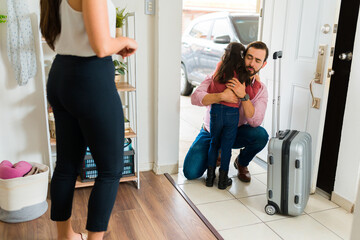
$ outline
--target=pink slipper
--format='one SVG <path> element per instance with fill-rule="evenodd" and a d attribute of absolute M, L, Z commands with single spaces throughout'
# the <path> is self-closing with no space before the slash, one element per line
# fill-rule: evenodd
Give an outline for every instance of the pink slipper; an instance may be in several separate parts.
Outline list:
<path fill-rule="evenodd" d="M 6 160 L 5 160 L 0 163 L 0 179 L 10 179 L 23 176 L 27 173 L 32 169 L 32 165 L 30 163 L 23 161 L 21 161 L 13 165 L 12 164 L 10 161 Z"/>

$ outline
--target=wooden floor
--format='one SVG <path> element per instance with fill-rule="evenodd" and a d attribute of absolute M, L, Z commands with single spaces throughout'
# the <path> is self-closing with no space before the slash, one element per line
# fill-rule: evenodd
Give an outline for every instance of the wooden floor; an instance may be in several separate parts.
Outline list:
<path fill-rule="evenodd" d="M 107 232 L 104 239 L 111 240 L 135 239 L 144 240 L 148 239 L 153 240 L 170 239 L 179 240 L 183 239 L 210 240 L 216 238 L 205 225 L 181 196 L 164 175 L 157 176 L 152 172 L 142 172 L 140 176 L 141 180 L 141 188 L 137 190 L 133 182 L 121 183 L 119 189 Z M 25 240 L 56 239 L 56 228 L 55 223 L 50 220 L 50 211 L 48 210 L 44 215 L 35 220 L 23 223 L 13 224 L 7 224 L 0 221 L 0 240 Z M 76 232 L 85 231 L 87 208 L 87 203 L 91 188 L 75 189 L 73 213 L 73 227 Z M 49 205 L 52 203 L 48 201 Z"/>

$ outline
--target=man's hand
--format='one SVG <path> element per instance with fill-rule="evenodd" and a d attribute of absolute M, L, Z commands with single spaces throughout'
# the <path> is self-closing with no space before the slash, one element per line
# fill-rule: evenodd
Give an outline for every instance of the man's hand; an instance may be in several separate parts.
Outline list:
<path fill-rule="evenodd" d="M 227 88 L 232 90 L 238 98 L 242 98 L 245 97 L 246 93 L 245 88 L 246 88 L 245 83 L 241 84 L 236 78 L 231 78 L 233 79 L 229 80 L 227 84 L 226 83 Z"/>
<path fill-rule="evenodd" d="M 239 100 L 238 99 L 234 92 L 231 89 L 227 88 L 221 93 L 221 101 L 227 102 L 230 103 L 238 103 Z"/>

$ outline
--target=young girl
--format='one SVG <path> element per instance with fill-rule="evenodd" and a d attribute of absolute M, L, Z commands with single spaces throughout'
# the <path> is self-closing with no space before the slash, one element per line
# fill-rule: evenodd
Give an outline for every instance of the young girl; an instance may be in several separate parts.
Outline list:
<path fill-rule="evenodd" d="M 210 112 L 210 131 L 211 137 L 210 148 L 208 154 L 208 165 L 206 182 L 206 186 L 212 187 L 214 182 L 215 176 L 216 161 L 218 156 L 219 149 L 221 149 L 221 163 L 219 171 L 218 189 L 224 189 L 232 184 L 232 180 L 228 176 L 229 165 L 231 156 L 231 150 L 236 137 L 237 130 L 239 119 L 239 103 L 220 102 L 220 104 L 212 104 Z M 228 44 L 221 61 L 217 64 L 217 67 L 213 75 L 211 84 L 208 89 L 208 93 L 218 93 L 222 92 L 227 88 L 226 83 L 233 78 L 237 78 L 241 84 L 249 82 L 249 75 L 245 68 L 243 55 L 245 51 L 245 47 L 242 44 L 235 42 Z"/>

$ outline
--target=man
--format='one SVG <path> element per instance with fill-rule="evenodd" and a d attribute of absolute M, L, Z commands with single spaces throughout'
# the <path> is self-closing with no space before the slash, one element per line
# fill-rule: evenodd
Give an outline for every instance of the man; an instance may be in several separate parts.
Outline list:
<path fill-rule="evenodd" d="M 207 110 L 204 119 L 204 124 L 197 137 L 190 148 L 184 160 L 183 172 L 185 177 L 190 180 L 201 177 L 207 168 L 207 161 L 211 138 L 209 131 L 210 127 L 210 112 L 211 104 L 215 104 L 222 101 L 236 103 L 240 98 L 241 102 L 239 108 L 240 114 L 236 139 L 232 149 L 242 149 L 236 159 L 234 165 L 238 170 L 238 179 L 244 182 L 250 182 L 251 176 L 247 167 L 250 162 L 255 156 L 259 152 L 264 148 L 268 140 L 268 134 L 265 129 L 260 126 L 263 120 L 267 106 L 268 96 L 267 90 L 264 84 L 260 82 L 254 84 L 257 79 L 256 75 L 262 68 L 266 66 L 268 54 L 268 49 L 265 43 L 258 41 L 249 44 L 245 51 L 245 67 L 251 77 L 251 85 L 246 87 L 245 84 L 241 84 L 236 78 L 230 80 L 225 91 L 221 93 L 207 93 L 207 90 L 212 80 L 209 75 L 194 92 L 191 97 L 192 105 L 207 106 Z"/>

